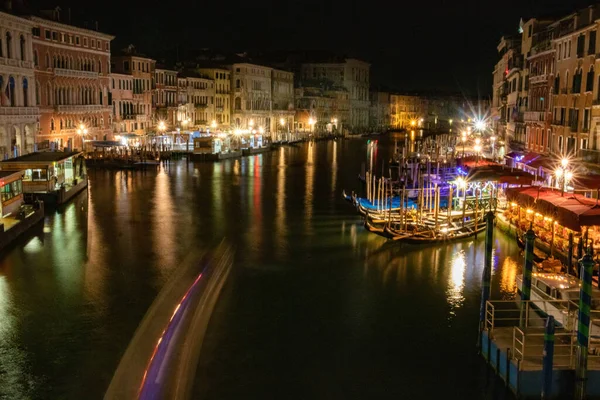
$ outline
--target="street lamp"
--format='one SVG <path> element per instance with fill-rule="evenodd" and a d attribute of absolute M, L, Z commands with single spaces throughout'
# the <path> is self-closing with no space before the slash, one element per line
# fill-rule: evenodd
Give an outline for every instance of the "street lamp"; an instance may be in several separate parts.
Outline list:
<path fill-rule="evenodd" d="M 81 122 L 77 130 L 77 133 L 81 136 L 82 140 L 82 151 L 84 146 L 85 140 L 85 136 L 88 132 L 88 130 L 84 124 L 82 123 Z"/>
<path fill-rule="evenodd" d="M 254 125 L 254 120 L 252 119 L 250 119 L 248 123 L 248 124 L 250 128 L 251 131 L 252 129 L 252 128 Z"/>
<path fill-rule="evenodd" d="M 485 130 L 486 128 L 486 123 L 482 120 L 476 120 L 474 126 L 477 131 L 481 132 Z"/>
<path fill-rule="evenodd" d="M 476 153 L 477 158 L 476 159 L 476 164 L 478 164 L 479 158 L 479 154 L 482 148 L 481 147 L 479 144 L 476 144 L 474 147 L 474 149 Z"/>
<path fill-rule="evenodd" d="M 565 191 L 569 181 L 573 178 L 573 174 L 568 167 L 569 162 L 567 158 L 563 158 L 561 161 L 561 166 L 555 170 L 556 181 L 557 185 L 558 185 L 562 177 L 562 184 L 560 185 L 561 189 L 561 196 L 564 196 L 564 191 Z"/>
<path fill-rule="evenodd" d="M 212 120 L 211 124 L 211 128 L 215 129 L 217 128 L 217 124 L 216 120 Z"/>
<path fill-rule="evenodd" d="M 310 117 L 308 121 L 308 123 L 310 127 L 310 131 L 312 132 L 315 124 L 316 124 L 316 120 L 311 117 Z"/>

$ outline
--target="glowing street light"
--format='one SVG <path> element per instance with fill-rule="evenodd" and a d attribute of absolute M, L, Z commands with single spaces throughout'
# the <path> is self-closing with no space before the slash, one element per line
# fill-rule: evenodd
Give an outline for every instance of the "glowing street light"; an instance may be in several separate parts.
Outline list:
<path fill-rule="evenodd" d="M 416 124 L 416 120 L 411 120 L 410 125 L 414 127 Z"/>
<path fill-rule="evenodd" d="M 477 131 L 481 132 L 485 130 L 486 128 L 486 123 L 482 120 L 478 119 L 477 121 L 476 119 L 474 126 Z"/>
<path fill-rule="evenodd" d="M 216 120 L 212 120 L 211 124 L 211 128 L 215 129 L 217 128 L 217 124 Z"/>
<path fill-rule="evenodd" d="M 264 131 L 264 127 L 260 126 L 258 131 L 259 131 L 260 134 L 263 134 L 265 130 Z"/>
<path fill-rule="evenodd" d="M 250 119 L 248 123 L 248 125 L 250 126 L 251 130 L 254 125 L 254 120 L 252 119 Z"/>
<path fill-rule="evenodd" d="M 562 177 L 562 184 L 560 185 L 561 189 L 561 196 L 564 196 L 564 191 L 566 190 L 568 183 L 573 177 L 573 172 L 567 168 L 569 163 L 568 158 L 563 158 L 561 161 L 561 166 L 556 169 L 554 173 L 556 177 L 556 183 L 558 186 Z"/>
<path fill-rule="evenodd" d="M 285 120 L 284 118 L 280 118 L 280 122 L 279 120 L 281 126 L 283 127 L 285 124 Z"/>

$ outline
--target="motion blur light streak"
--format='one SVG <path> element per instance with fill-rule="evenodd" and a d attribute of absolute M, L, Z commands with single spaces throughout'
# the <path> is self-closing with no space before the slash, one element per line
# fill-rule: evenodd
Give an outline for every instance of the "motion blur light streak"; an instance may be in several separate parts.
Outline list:
<path fill-rule="evenodd" d="M 160 398 L 160 386 L 155 388 L 151 385 L 157 383 L 158 373 L 165 359 L 167 348 L 174 333 L 178 326 L 179 319 L 175 320 L 176 317 L 180 317 L 185 310 L 185 303 L 189 295 L 201 279 L 203 273 L 202 271 L 188 289 L 175 308 L 166 326 L 158 340 L 148 363 L 148 365 L 144 373 L 138 394 L 138 399 L 151 399 Z M 147 380 L 150 375 L 153 379 L 149 381 Z M 157 354 L 161 355 L 159 359 L 156 358 Z M 154 364 L 156 359 L 158 364 Z"/>

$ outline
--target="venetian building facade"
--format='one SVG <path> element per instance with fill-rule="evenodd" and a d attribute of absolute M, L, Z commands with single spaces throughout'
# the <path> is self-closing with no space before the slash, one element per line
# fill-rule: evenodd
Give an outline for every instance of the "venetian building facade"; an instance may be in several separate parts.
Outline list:
<path fill-rule="evenodd" d="M 177 75 L 177 71 L 158 67 L 155 69 L 153 81 L 155 86 L 155 90 L 153 104 L 155 104 L 155 118 L 164 121 L 170 126 L 176 126 L 178 122 L 177 117 L 178 102 L 177 95 L 178 86 Z"/>
<path fill-rule="evenodd" d="M 154 91 L 152 83 L 154 78 L 155 60 L 154 60 L 136 52 L 135 47 L 131 45 L 122 50 L 120 54 L 112 57 L 111 63 L 113 72 L 132 76 L 133 82 L 133 99 L 134 133 L 139 134 L 144 134 L 155 131 L 155 122 L 153 119 L 153 95 Z"/>
<path fill-rule="evenodd" d="M 223 68 L 199 68 L 198 71 L 201 75 L 214 81 L 214 121 L 217 126 L 222 129 L 228 129 L 231 125 L 231 71 Z M 212 124 L 212 117 L 211 119 L 211 126 Z"/>
<path fill-rule="evenodd" d="M 84 139 L 106 139 L 112 134 L 112 109 L 109 103 L 110 43 L 114 37 L 100 32 L 76 27 L 51 20 L 31 16 L 33 24 L 33 58 L 35 65 L 36 84 L 40 88 L 36 93 L 40 107 L 40 125 L 39 140 L 55 142 L 59 148 L 67 147 L 69 142 L 74 147 L 82 146 Z M 84 137 L 76 132 L 82 124 L 88 132 Z"/>
<path fill-rule="evenodd" d="M 179 105 L 177 118 L 179 125 L 183 127 L 182 121 L 189 121 L 189 125 L 185 125 L 191 129 L 192 127 L 203 130 L 209 129 L 215 119 L 215 108 L 214 104 L 215 94 L 215 82 L 194 71 L 182 71 L 178 80 L 178 97 Z"/>
<path fill-rule="evenodd" d="M 324 81 L 335 87 L 344 87 L 348 92 L 350 100 L 350 113 L 349 120 L 342 121 L 343 124 L 351 129 L 357 130 L 368 127 L 370 106 L 369 96 L 370 84 L 370 64 L 357 59 L 343 59 L 332 62 L 318 63 L 305 63 L 301 65 L 301 78 L 304 86 L 309 87 L 315 87 L 318 86 L 310 82 L 319 81 Z"/>
<path fill-rule="evenodd" d="M 244 129 L 252 129 L 270 131 L 271 123 L 271 68 L 263 66 L 247 63 L 236 63 L 231 66 L 232 92 L 232 123 L 235 128 Z"/>
<path fill-rule="evenodd" d="M 552 108 L 555 67 L 555 51 L 552 45 L 552 31 L 548 29 L 542 29 L 532 35 L 532 44 L 529 57 L 527 59 L 529 81 L 528 102 L 528 107 L 524 114 L 524 119 L 526 126 L 526 148 L 531 151 L 542 153 L 549 153 L 553 152 L 551 127 L 552 119 Z"/>
<path fill-rule="evenodd" d="M 133 111 L 134 110 L 133 101 L 133 78 L 131 75 L 123 74 L 111 73 L 111 87 L 112 107 L 114 126 L 114 131 L 118 133 L 130 133 L 135 132 L 136 128 L 135 129 L 136 118 Z"/>
<path fill-rule="evenodd" d="M 502 37 L 497 47 L 497 50 L 500 57 L 493 72 L 493 94 L 491 112 L 492 119 L 494 124 L 493 128 L 500 140 L 506 143 L 506 154 L 513 150 L 522 150 L 524 147 L 525 139 L 521 132 L 515 130 L 516 123 L 515 117 L 519 118 L 514 112 L 517 105 L 518 91 L 518 73 L 521 69 L 522 59 L 520 48 L 521 43 L 518 36 L 513 36 L 509 37 Z"/>
<path fill-rule="evenodd" d="M 398 129 L 409 128 L 412 126 L 416 126 L 419 121 L 427 114 L 428 106 L 427 98 L 420 96 L 410 95 L 392 94 L 390 97 L 390 111 L 391 127 Z M 413 121 L 416 125 L 410 125 Z"/>
<path fill-rule="evenodd" d="M 33 151 L 38 129 L 39 113 L 36 85 L 34 74 L 34 54 L 32 48 L 32 30 L 36 24 L 31 21 L 8 14 L 0 12 L 0 158 L 13 157 Z"/>
<path fill-rule="evenodd" d="M 277 69 L 271 69 L 272 113 L 270 132 L 276 132 L 284 131 L 287 132 L 293 129 L 294 125 L 294 117 L 295 113 L 294 100 L 294 73 Z"/>
<path fill-rule="evenodd" d="M 554 35 L 552 42 L 556 55 L 556 74 L 554 78 L 554 86 L 552 114 L 552 123 L 553 147 L 558 154 L 573 156 L 581 156 L 583 151 L 588 149 L 590 145 L 590 131 L 594 93 L 596 62 L 596 55 L 598 6 L 594 6 L 562 18 L 551 25 Z M 592 146 L 597 145 L 597 140 L 595 134 L 592 138 Z"/>
<path fill-rule="evenodd" d="M 343 88 L 300 87 L 295 89 L 295 130 L 306 132 L 323 132 L 329 130 L 340 132 L 344 129 L 344 121 L 350 121 L 351 106 L 348 92 Z M 310 124 L 312 118 L 313 125 Z"/>

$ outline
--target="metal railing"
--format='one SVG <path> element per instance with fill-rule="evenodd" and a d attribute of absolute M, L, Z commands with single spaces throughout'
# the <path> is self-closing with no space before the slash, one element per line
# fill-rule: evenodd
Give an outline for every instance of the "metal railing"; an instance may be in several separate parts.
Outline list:
<path fill-rule="evenodd" d="M 555 332 L 555 339 L 554 366 L 558 368 L 574 368 L 577 337 L 578 303 L 571 300 L 532 300 L 528 301 L 512 300 L 494 300 L 486 302 L 484 327 L 492 339 L 502 335 L 506 340 L 510 338 L 511 352 L 513 359 L 518 360 L 520 369 L 531 367 L 541 368 L 543 357 L 544 331 L 548 315 L 553 315 L 558 326 Z M 600 346 L 597 339 L 600 328 L 600 310 L 590 310 L 590 322 L 589 359 L 596 365 L 600 366 Z"/>

